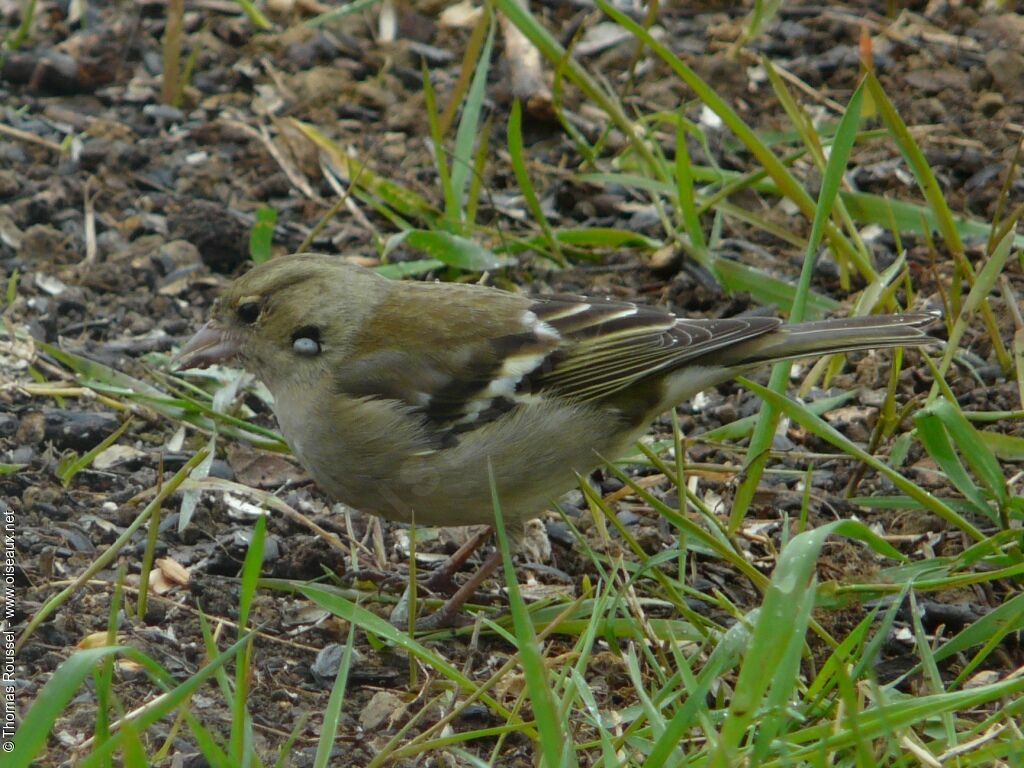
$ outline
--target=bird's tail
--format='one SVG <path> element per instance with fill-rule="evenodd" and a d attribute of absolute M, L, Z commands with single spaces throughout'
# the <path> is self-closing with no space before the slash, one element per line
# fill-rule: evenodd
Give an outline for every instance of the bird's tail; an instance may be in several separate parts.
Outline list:
<path fill-rule="evenodd" d="M 937 314 L 911 313 L 898 315 L 875 315 L 863 317 L 832 319 L 780 326 L 774 331 L 754 338 L 723 351 L 730 360 L 715 360 L 728 365 L 745 366 L 818 355 L 888 347 L 915 346 L 942 342 L 924 331 L 940 318 Z"/>

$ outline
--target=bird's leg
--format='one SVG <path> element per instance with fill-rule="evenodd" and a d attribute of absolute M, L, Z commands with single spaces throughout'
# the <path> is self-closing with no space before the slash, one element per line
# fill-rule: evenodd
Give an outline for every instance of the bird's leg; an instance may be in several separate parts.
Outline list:
<path fill-rule="evenodd" d="M 438 567 L 434 569 L 424 581 L 422 585 L 433 593 L 452 596 L 457 593 L 458 587 L 454 581 L 454 575 L 466 562 L 472 554 L 490 538 L 494 531 L 493 527 L 489 526 L 485 529 L 472 536 Z"/>
<path fill-rule="evenodd" d="M 453 627 L 458 625 L 463 618 L 462 611 L 464 606 L 488 577 L 498 568 L 502 561 L 501 550 L 496 548 L 487 558 L 480 567 L 435 613 L 417 620 L 416 625 L 416 631 L 428 631 Z"/>

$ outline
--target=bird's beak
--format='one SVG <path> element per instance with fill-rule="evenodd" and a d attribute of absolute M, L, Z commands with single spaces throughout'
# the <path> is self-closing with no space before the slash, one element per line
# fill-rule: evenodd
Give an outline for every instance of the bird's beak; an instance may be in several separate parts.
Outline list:
<path fill-rule="evenodd" d="M 235 356 L 239 351 L 239 341 L 224 330 L 210 322 L 206 322 L 178 352 L 172 361 L 173 370 L 179 371 L 190 368 L 203 368 L 216 363 L 223 362 Z"/>

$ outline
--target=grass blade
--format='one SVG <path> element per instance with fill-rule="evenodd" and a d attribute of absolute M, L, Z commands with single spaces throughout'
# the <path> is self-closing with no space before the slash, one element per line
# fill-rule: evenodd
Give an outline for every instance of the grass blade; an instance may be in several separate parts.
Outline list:
<path fill-rule="evenodd" d="M 818 248 L 832 211 L 855 138 L 865 91 L 861 87 L 853 94 L 837 130 L 836 137 L 825 171 L 798 286 L 794 295 L 790 319 L 793 323 L 802 321 L 807 315 L 807 300 Z M 752 502 L 768 459 L 770 446 L 778 423 L 778 412 L 768 403 L 763 406 L 749 445 L 744 479 L 736 491 L 729 522 L 729 529 L 732 533 L 738 530 Z M 768 388 L 777 393 L 784 392 L 792 367 L 792 361 L 784 361 L 774 365 Z"/>
<path fill-rule="evenodd" d="M 556 709 L 542 653 L 534 629 L 518 586 L 512 556 L 501 510 L 493 468 L 489 465 L 489 475 L 493 508 L 496 520 L 495 529 L 502 554 L 502 560 L 518 649 L 524 673 L 528 695 L 533 707 L 542 757 L 541 764 L 547 768 L 568 768 L 575 763 L 575 753 L 571 752 L 574 761 L 568 764 L 563 761 L 567 746 L 562 728 L 562 721 Z"/>

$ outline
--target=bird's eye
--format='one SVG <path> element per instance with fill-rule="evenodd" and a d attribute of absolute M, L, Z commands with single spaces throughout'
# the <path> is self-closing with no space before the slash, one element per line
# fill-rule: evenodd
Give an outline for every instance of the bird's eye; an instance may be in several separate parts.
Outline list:
<path fill-rule="evenodd" d="M 236 311 L 238 319 L 243 323 L 249 325 L 254 324 L 260 316 L 260 305 L 256 302 L 246 302 L 238 306 Z"/>
<path fill-rule="evenodd" d="M 292 333 L 292 342 L 293 350 L 298 354 L 305 356 L 315 356 L 321 352 L 320 333 L 320 329 L 315 326 L 305 326 Z"/>

